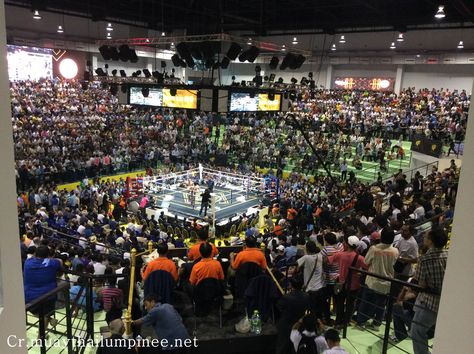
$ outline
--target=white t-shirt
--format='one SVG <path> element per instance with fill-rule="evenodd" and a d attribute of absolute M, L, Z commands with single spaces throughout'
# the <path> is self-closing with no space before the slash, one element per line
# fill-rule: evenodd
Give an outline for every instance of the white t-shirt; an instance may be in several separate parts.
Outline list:
<path fill-rule="evenodd" d="M 328 349 L 328 346 L 324 336 L 316 336 L 316 332 L 309 332 L 305 330 L 302 333 L 307 336 L 311 336 L 310 337 L 314 336 L 315 338 L 315 342 L 318 354 L 319 353 L 323 353 L 324 350 Z M 299 330 L 293 329 L 290 334 L 290 339 L 295 349 L 295 352 L 297 352 L 302 336 Z"/>
<path fill-rule="evenodd" d="M 298 267 L 304 266 L 304 285 L 308 284 L 305 291 L 316 291 L 322 288 L 324 284 L 323 277 L 323 258 L 320 252 L 317 254 L 309 255 L 305 255 L 297 260 Z M 314 267 L 317 259 L 316 270 Z M 307 283 L 310 276 L 311 276 L 311 280 Z M 314 268 L 314 273 L 312 272 Z"/>

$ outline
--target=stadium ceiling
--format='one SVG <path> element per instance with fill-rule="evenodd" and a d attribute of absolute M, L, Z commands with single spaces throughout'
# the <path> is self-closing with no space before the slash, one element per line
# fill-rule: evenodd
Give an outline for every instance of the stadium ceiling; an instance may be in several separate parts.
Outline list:
<path fill-rule="evenodd" d="M 409 30 L 445 27 L 460 28 L 474 26 L 474 1 L 470 0 L 335 0 L 149 0 L 5 0 L 5 4 L 14 6 L 85 17 L 97 21 L 107 21 L 169 32 L 186 29 L 186 35 L 194 35 L 214 33 L 230 33 L 236 31 L 243 35 L 276 35 L 324 33 L 377 32 L 385 30 L 393 30 L 403 32 Z M 439 5 L 443 5 L 447 16 L 441 20 L 434 17 Z"/>

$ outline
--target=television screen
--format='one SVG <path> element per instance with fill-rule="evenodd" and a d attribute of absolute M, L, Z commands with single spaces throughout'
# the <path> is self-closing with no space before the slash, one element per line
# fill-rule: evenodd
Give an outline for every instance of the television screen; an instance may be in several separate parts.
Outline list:
<path fill-rule="evenodd" d="M 251 97 L 250 93 L 231 93 L 230 102 L 230 112 L 249 111 L 258 111 L 258 96 Z"/>
<path fill-rule="evenodd" d="M 197 109 L 197 100 L 198 90 L 177 89 L 175 96 L 171 95 L 170 89 L 163 89 L 163 107 L 175 108 L 192 109 Z"/>
<path fill-rule="evenodd" d="M 42 78 L 47 78 L 51 79 L 53 76 L 53 54 L 51 49 L 31 47 L 8 45 L 7 49 L 8 71 L 9 81 L 38 80 Z"/>
<path fill-rule="evenodd" d="M 258 111 L 280 111 L 281 105 L 281 94 L 276 94 L 275 93 L 273 101 L 269 99 L 268 94 L 259 94 L 258 97 Z"/>
<path fill-rule="evenodd" d="M 149 92 L 148 97 L 144 97 L 142 93 L 142 87 L 131 87 L 130 89 L 129 104 L 143 105 L 156 106 L 160 107 L 163 106 L 163 96 L 162 89 L 156 88 L 149 88 Z"/>

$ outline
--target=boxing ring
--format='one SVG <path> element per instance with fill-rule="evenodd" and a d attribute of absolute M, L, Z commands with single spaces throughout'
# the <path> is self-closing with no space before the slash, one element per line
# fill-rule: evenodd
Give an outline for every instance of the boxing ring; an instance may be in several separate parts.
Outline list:
<path fill-rule="evenodd" d="M 200 163 L 199 167 L 180 172 L 157 176 L 143 177 L 143 193 L 153 197 L 154 201 L 153 211 L 147 210 L 148 215 L 152 213 L 157 216 L 162 212 L 171 217 L 186 218 L 194 218 L 212 221 L 212 225 L 245 213 L 248 215 L 254 213 L 254 209 L 259 205 L 266 192 L 265 181 L 262 177 L 225 172 L 204 167 Z M 207 216 L 204 212 L 205 207 L 200 214 L 202 204 L 202 195 L 207 189 L 210 193 L 210 199 L 207 210 Z"/>

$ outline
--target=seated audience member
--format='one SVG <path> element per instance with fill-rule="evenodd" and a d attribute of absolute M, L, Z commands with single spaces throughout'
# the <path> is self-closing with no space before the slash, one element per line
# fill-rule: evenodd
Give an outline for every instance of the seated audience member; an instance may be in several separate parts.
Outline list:
<path fill-rule="evenodd" d="M 106 286 L 102 290 L 101 295 L 101 299 L 103 304 L 103 308 L 106 313 L 106 322 L 109 323 L 114 320 L 122 318 L 123 297 L 123 293 L 121 289 L 117 288 L 117 278 L 108 278 L 106 281 Z"/>
<path fill-rule="evenodd" d="M 322 354 L 328 347 L 326 340 L 323 334 L 321 321 L 317 317 L 312 314 L 307 314 L 294 325 L 290 335 L 290 339 L 292 343 L 296 353 L 302 353 L 300 352 Z M 304 347 L 305 351 L 302 351 Z"/>
<path fill-rule="evenodd" d="M 189 280 L 191 285 L 195 286 L 199 284 L 202 280 L 209 278 L 213 278 L 219 280 L 224 280 L 224 274 L 220 261 L 215 260 L 211 257 L 212 253 L 212 249 L 211 244 L 207 243 L 201 243 L 199 248 L 201 260 L 193 266 Z"/>
<path fill-rule="evenodd" d="M 348 352 L 343 349 L 340 345 L 340 341 L 339 332 L 335 329 L 330 328 L 325 332 L 324 337 L 326 341 L 329 348 L 322 353 L 325 354 L 349 354 Z"/>
<path fill-rule="evenodd" d="M 198 235 L 199 239 L 198 242 L 190 248 L 188 253 L 187 256 L 189 260 L 194 261 L 199 259 L 200 257 L 200 246 L 202 243 L 206 243 L 208 238 L 206 234 L 201 233 Z M 218 250 L 214 244 L 210 244 L 212 248 L 211 258 L 212 258 L 218 255 Z"/>
<path fill-rule="evenodd" d="M 258 265 L 264 270 L 267 268 L 267 264 L 266 259 L 264 254 L 257 246 L 256 239 L 253 237 L 248 237 L 245 241 L 245 248 L 240 252 L 236 255 L 232 253 L 230 257 L 231 265 L 232 269 L 238 269 L 240 265 L 248 262 L 252 262 Z"/>
<path fill-rule="evenodd" d="M 145 270 L 143 274 L 143 281 L 145 281 L 148 276 L 154 271 L 161 270 L 169 272 L 175 281 L 179 280 L 178 279 L 178 274 L 176 264 L 171 260 L 167 257 L 168 249 L 168 245 L 164 242 L 157 244 L 157 249 L 159 257 L 149 262 L 146 266 Z"/>

